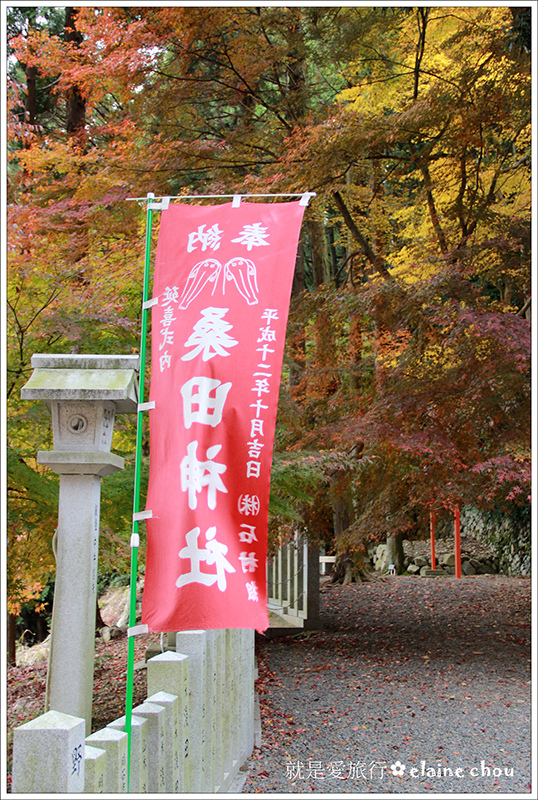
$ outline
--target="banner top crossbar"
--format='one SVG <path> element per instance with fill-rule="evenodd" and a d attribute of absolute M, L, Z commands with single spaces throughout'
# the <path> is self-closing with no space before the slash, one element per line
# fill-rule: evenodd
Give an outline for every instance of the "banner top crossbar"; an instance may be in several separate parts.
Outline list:
<path fill-rule="evenodd" d="M 310 198 L 316 196 L 316 192 L 299 192 L 297 193 L 252 194 L 235 193 L 233 194 L 211 194 L 203 195 L 159 196 L 160 199 L 169 201 L 174 200 L 209 199 L 219 199 L 230 198 L 234 199 L 253 198 L 297 197 L 304 198 L 307 204 Z M 153 193 L 149 193 L 144 197 L 134 197 L 124 198 L 128 201 L 143 201 L 152 202 L 157 199 Z"/>

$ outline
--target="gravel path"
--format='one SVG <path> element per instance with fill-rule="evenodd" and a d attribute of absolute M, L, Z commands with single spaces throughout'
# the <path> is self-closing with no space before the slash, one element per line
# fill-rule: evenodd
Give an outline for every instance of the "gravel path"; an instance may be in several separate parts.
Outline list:
<path fill-rule="evenodd" d="M 324 584 L 321 597 L 322 631 L 269 640 L 258 637 L 260 709 L 262 720 L 262 745 L 249 760 L 245 793 L 474 793 L 485 794 L 524 793 L 530 792 L 530 580 L 489 575 L 458 579 L 397 576 L 344 587 Z"/>

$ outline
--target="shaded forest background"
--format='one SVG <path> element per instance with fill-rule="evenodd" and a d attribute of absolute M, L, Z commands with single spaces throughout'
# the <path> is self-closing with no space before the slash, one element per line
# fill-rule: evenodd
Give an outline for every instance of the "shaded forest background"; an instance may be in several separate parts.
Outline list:
<path fill-rule="evenodd" d="M 298 528 L 361 566 L 367 544 L 388 537 L 425 537 L 431 511 L 444 523 L 458 505 L 528 521 L 530 488 L 530 394 L 531 8 L 522 6 L 445 7 L 61 7 L 8 8 L 8 282 L 8 605 L 11 621 L 50 608 L 54 562 L 51 546 L 57 515 L 57 478 L 36 463 L 36 451 L 52 447 L 49 412 L 43 404 L 19 401 L 33 353 L 137 353 L 139 348 L 145 213 L 127 198 L 147 195 L 317 192 L 306 213 L 295 271 L 273 462 L 270 531 L 273 548 Z M 118 418 L 112 448 L 126 459 L 127 469 L 106 479 L 102 500 L 100 566 L 102 579 L 129 572 L 135 420 Z"/>

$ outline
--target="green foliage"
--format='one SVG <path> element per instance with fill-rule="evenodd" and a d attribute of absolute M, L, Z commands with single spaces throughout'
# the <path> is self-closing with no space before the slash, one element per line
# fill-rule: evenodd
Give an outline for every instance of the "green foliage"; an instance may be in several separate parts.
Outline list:
<path fill-rule="evenodd" d="M 298 454 L 289 451 L 284 453 L 275 453 L 272 464 L 271 479 L 271 491 L 269 505 L 270 522 L 269 527 L 269 549 L 272 553 L 284 542 L 293 537 L 296 531 L 300 530 L 312 541 L 318 540 L 328 533 L 327 502 L 319 502 L 326 484 L 326 476 L 318 453 L 302 452 Z"/>
<path fill-rule="evenodd" d="M 114 569 L 100 569 L 99 572 L 97 584 L 97 595 L 98 597 L 102 596 L 107 589 L 112 588 L 130 586 L 130 571 L 121 571 Z"/>
<path fill-rule="evenodd" d="M 131 559 L 130 538 L 132 527 L 134 474 L 134 454 L 125 452 L 118 448 L 112 449 L 125 457 L 125 469 L 114 473 L 106 478 L 103 485 L 101 504 L 100 552 L 99 557 L 101 569 L 111 571 L 116 571 L 122 574 L 130 574 L 130 563 Z M 149 471 L 149 459 L 142 457 L 141 468 L 141 493 L 140 508 L 144 507 Z M 145 555 L 145 537 L 141 537 L 141 545 L 139 549 L 139 556 L 142 562 Z M 132 438 L 130 442 L 134 443 L 135 434 L 134 427 L 130 425 Z"/>
<path fill-rule="evenodd" d="M 46 638 L 50 627 L 52 615 L 52 607 L 54 595 L 54 579 L 52 575 L 37 596 L 21 604 L 16 619 L 16 637 L 21 640 L 24 636 L 24 640 L 31 645 Z"/>
<path fill-rule="evenodd" d="M 8 487 L 7 540 L 10 556 L 7 565 L 8 612 L 15 614 L 19 612 L 22 604 L 30 600 L 37 600 L 50 575 L 54 572 L 55 564 L 52 549 L 52 540 L 57 518 L 57 479 L 43 474 L 35 464 L 35 452 L 30 455 L 22 450 L 8 445 L 7 451 Z"/>

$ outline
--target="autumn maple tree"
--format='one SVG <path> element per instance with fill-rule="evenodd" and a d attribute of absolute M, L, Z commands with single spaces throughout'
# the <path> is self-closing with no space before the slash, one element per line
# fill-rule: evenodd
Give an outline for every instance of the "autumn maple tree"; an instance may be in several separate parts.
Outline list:
<path fill-rule="evenodd" d="M 339 214 L 334 223 L 349 251 L 331 288 L 317 294 L 315 316 L 311 313 L 311 357 L 307 358 L 301 407 L 309 409 L 309 429 L 297 441 L 317 440 L 357 455 L 356 476 L 348 490 L 349 523 L 341 539 L 351 545 L 362 536 L 414 532 L 430 511 L 462 505 L 505 508 L 529 502 L 530 371 L 529 176 L 530 98 L 529 54 L 522 33 L 520 16 L 507 9 L 436 9 L 396 12 L 382 38 L 377 20 L 365 28 L 356 59 L 350 66 L 360 80 L 340 94 L 332 112 L 321 123 L 295 132 L 285 157 L 288 174 L 305 175 L 315 161 L 321 193 Z"/>
<path fill-rule="evenodd" d="M 133 352 L 138 348 L 144 215 L 128 196 L 311 191 L 318 193 L 306 212 L 295 275 L 274 460 L 272 529 L 277 537 L 296 524 L 337 539 L 337 549 L 353 551 L 389 533 L 418 535 L 430 511 L 468 504 L 484 508 L 528 508 L 530 415 L 530 11 L 527 7 L 443 6 L 429 8 L 344 6 L 16 8 L 8 12 L 9 231 L 8 336 L 9 444 L 14 469 L 10 486 L 10 553 L 28 566 L 17 586 L 39 584 L 45 571 L 20 543 L 38 538 L 36 508 L 47 516 L 47 540 L 52 536 L 54 480 L 39 468 L 33 455 L 49 438 L 46 412 L 18 400 L 34 352 Z M 127 538 L 127 516 L 114 516 L 115 502 L 103 515 L 103 527 Z M 115 447 L 130 458 L 129 421 L 117 433 Z M 24 597 L 12 583 L 13 610 Z M 40 564 L 53 568 L 49 550 Z"/>

